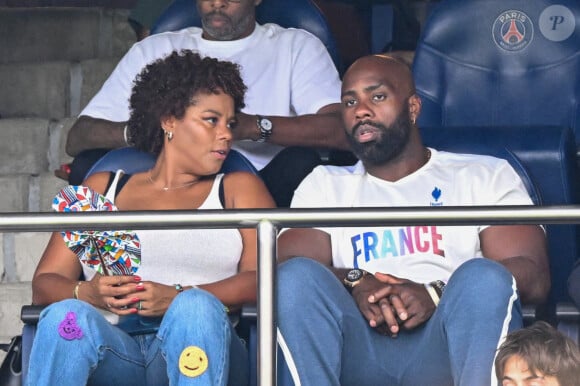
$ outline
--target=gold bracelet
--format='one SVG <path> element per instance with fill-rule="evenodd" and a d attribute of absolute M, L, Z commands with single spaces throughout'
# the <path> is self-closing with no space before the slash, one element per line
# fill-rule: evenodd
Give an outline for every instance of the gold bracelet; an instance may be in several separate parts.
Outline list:
<path fill-rule="evenodd" d="M 82 283 L 82 281 L 78 281 L 76 285 L 73 290 L 73 298 L 75 299 L 79 299 L 78 295 L 79 289 Z"/>

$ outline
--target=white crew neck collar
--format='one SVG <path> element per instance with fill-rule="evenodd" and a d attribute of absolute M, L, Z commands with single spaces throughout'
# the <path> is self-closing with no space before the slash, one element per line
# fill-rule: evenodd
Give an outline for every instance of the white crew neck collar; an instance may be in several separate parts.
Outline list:
<path fill-rule="evenodd" d="M 237 50 L 244 49 L 248 47 L 255 40 L 258 35 L 262 33 L 262 27 L 257 22 L 254 29 L 251 34 L 246 37 L 239 39 L 229 41 L 215 40 L 208 40 L 203 37 L 203 30 L 200 28 L 201 39 L 200 40 L 202 46 L 210 48 L 216 50 L 229 50 L 234 47 Z"/>

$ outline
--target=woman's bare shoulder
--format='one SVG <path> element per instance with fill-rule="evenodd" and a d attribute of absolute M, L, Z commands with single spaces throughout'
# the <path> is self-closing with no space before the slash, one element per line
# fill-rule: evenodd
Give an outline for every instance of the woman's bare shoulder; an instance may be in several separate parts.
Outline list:
<path fill-rule="evenodd" d="M 254 174 L 246 172 L 234 172 L 224 175 L 224 189 L 226 200 L 226 208 L 271 208 L 275 207 L 275 203 L 261 178 Z"/>
<path fill-rule="evenodd" d="M 88 187 L 97 192 L 101 194 L 104 194 L 111 176 L 111 172 L 99 172 L 91 175 L 83 181 L 82 185 Z"/>

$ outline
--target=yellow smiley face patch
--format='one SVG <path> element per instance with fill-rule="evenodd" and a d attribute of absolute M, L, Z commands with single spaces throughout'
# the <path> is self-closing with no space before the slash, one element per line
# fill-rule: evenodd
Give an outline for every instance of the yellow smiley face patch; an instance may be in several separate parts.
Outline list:
<path fill-rule="evenodd" d="M 206 354 L 204 350 L 199 347 L 195 346 L 187 346 L 182 352 L 179 359 L 179 368 L 181 373 L 188 377 L 196 377 L 201 375 L 207 370 L 208 366 L 208 359 Z"/>

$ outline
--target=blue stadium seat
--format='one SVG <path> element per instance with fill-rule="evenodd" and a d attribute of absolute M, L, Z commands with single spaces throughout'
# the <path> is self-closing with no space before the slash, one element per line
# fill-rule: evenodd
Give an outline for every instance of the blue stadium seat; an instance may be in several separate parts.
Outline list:
<path fill-rule="evenodd" d="M 563 302 L 558 304 L 556 310 L 557 322 L 557 327 L 561 332 L 565 334 L 571 338 L 580 346 L 580 312 L 578 308 L 575 303 L 567 302 Z"/>
<path fill-rule="evenodd" d="M 422 97 L 423 107 L 418 122 L 422 128 L 457 127 L 454 135 L 437 139 L 444 145 L 460 148 L 463 136 L 486 137 L 501 147 L 504 143 L 507 132 L 501 129 L 502 135 L 491 137 L 479 132 L 494 127 L 511 128 L 520 132 L 530 126 L 570 127 L 576 145 L 577 163 L 580 158 L 580 2 L 575 0 L 442 0 L 430 14 L 417 46 L 413 66 L 418 94 Z M 565 290 L 565 284 L 573 263 L 578 257 L 578 225 L 549 225 L 548 229 L 553 287 L 549 305 L 556 306 L 556 321 L 567 334 L 578 340 L 580 324 L 580 311 L 570 303 Z M 580 204 L 578 194 L 560 184 L 566 180 L 574 182 L 576 192 L 578 177 L 569 177 L 569 170 L 560 171 L 542 166 L 531 179 L 543 187 L 543 205 Z M 517 151 L 527 157 L 543 146 L 548 135 L 530 130 Z M 570 198 L 551 194 L 568 192 Z M 553 175 L 539 172 L 552 169 Z M 556 156 L 555 152 L 549 151 L 546 157 Z M 469 130 L 467 134 L 458 130 Z"/>
<path fill-rule="evenodd" d="M 155 158 L 152 154 L 140 151 L 131 147 L 126 147 L 112 150 L 107 153 L 102 157 L 90 168 L 85 177 L 85 179 L 92 174 L 96 172 L 109 171 L 115 171 L 121 167 L 127 174 L 132 174 L 150 169 L 155 165 Z M 236 150 L 231 150 L 223 164 L 220 172 L 227 173 L 234 171 L 247 171 L 258 176 L 258 172 L 248 159 Z"/>
<path fill-rule="evenodd" d="M 571 128 L 580 146 L 580 0 L 442 0 L 430 13 L 417 46 L 413 67 L 418 93 L 423 99 L 422 113 L 418 120 L 420 127 L 459 126 L 509 126 L 548 125 Z"/>
<path fill-rule="evenodd" d="M 84 179 L 97 172 L 102 172 L 106 171 L 111 172 L 118 170 L 120 168 L 124 170 L 126 174 L 132 174 L 150 169 L 155 165 L 155 158 L 152 154 L 140 151 L 131 147 L 126 147 L 124 148 L 115 149 L 110 151 L 103 156 L 89 169 L 84 178 Z"/>
<path fill-rule="evenodd" d="M 422 134 L 425 144 L 441 150 L 466 153 L 491 155 L 508 160 L 521 177 L 536 205 L 548 206 L 573 205 L 578 202 L 578 187 L 575 139 L 570 129 L 565 127 L 545 126 L 518 126 L 516 127 L 467 127 L 421 128 Z M 567 289 L 567 278 L 579 254 L 578 227 L 574 224 L 550 224 L 545 226 L 548 240 L 552 285 L 547 306 L 539 313 L 546 313 L 545 318 L 555 323 L 555 308 L 558 303 L 571 301 Z"/>
<path fill-rule="evenodd" d="M 222 166 L 220 173 L 228 173 L 236 171 L 245 171 L 257 175 L 259 175 L 258 171 L 252 163 L 243 155 L 239 152 L 235 150 L 231 149 Z"/>
<path fill-rule="evenodd" d="M 301 28 L 318 37 L 326 47 L 335 64 L 337 69 L 341 74 L 343 69 L 337 45 L 326 19 L 317 5 L 311 0 L 265 0 L 256 8 L 256 17 L 259 24 L 274 23 L 286 28 Z M 192 26 L 202 27 L 195 0 L 176 0 L 170 4 L 156 22 L 151 29 L 152 34 L 169 31 L 173 31 Z"/>

